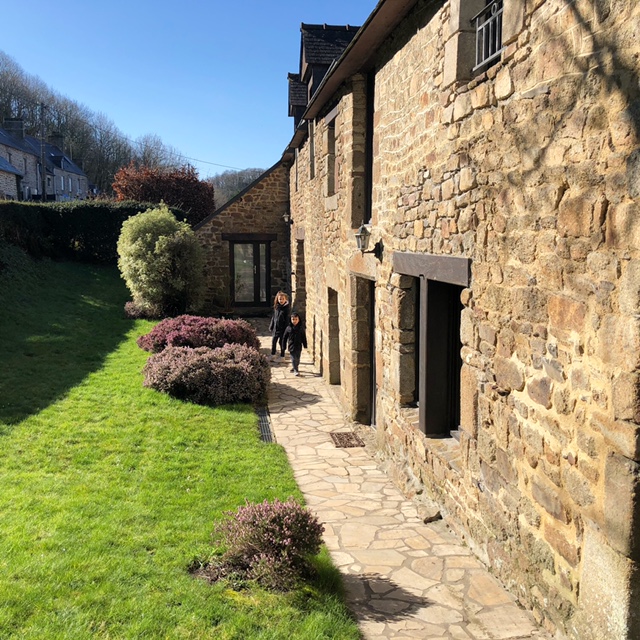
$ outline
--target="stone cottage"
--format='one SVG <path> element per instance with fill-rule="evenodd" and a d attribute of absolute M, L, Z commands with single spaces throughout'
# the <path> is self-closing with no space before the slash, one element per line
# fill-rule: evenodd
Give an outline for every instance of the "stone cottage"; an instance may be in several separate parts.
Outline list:
<path fill-rule="evenodd" d="M 283 162 L 279 161 L 242 191 L 193 228 L 205 250 L 206 301 L 211 311 L 248 315 L 266 314 L 277 291 L 290 289 L 289 225 L 288 168 Z"/>
<path fill-rule="evenodd" d="M 89 181 L 83 170 L 63 151 L 64 141 L 62 135 L 52 134 L 46 142 L 25 133 L 24 121 L 20 118 L 5 118 L 0 133 L 0 161 L 4 167 L 0 172 L 0 196 L 9 199 L 25 200 L 42 199 L 42 193 L 46 189 L 46 199 L 50 201 L 61 201 L 85 199 L 89 191 Z M 44 181 L 42 171 L 42 162 L 43 158 L 45 167 Z"/>
<path fill-rule="evenodd" d="M 294 303 L 305 312 L 310 354 L 324 377 L 336 387 L 348 416 L 374 430 L 377 447 L 408 494 L 425 493 L 438 502 L 447 521 L 545 626 L 571 638 L 620 640 L 640 637 L 640 91 L 640 5 L 633 0 L 383 0 L 319 79 L 308 72 L 303 54 L 299 71 L 290 75 L 290 114 L 296 119 L 294 135 L 277 169 L 289 168 L 290 237 Z M 210 269 L 226 277 L 211 255 Z"/>
<path fill-rule="evenodd" d="M 210 311 L 249 315 L 266 314 L 272 306 L 275 294 L 280 290 L 290 293 L 291 283 L 289 173 L 289 164 L 284 157 L 245 189 L 196 226 L 195 230 L 205 250 L 205 277 L 207 285 L 206 299 Z M 297 135 L 306 136 L 307 126 L 299 121 L 312 93 L 316 90 L 332 64 L 344 51 L 358 31 L 358 27 L 302 24 L 301 28 L 300 73 L 289 75 L 289 115 L 294 117 Z"/>

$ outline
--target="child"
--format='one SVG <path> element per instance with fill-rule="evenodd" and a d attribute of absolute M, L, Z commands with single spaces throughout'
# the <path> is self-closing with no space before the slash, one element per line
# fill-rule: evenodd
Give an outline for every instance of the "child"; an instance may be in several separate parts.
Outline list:
<path fill-rule="evenodd" d="M 284 359 L 285 353 L 285 345 L 284 334 L 289 322 L 290 307 L 289 306 L 289 296 L 280 290 L 276 295 L 274 301 L 274 309 L 269 328 L 272 335 L 271 360 L 276 359 L 276 348 L 279 342 L 280 348 L 280 357 Z"/>
<path fill-rule="evenodd" d="M 291 358 L 292 367 L 290 371 L 296 376 L 300 375 L 298 370 L 302 348 L 307 348 L 307 344 L 306 335 L 298 313 L 292 311 L 289 325 L 285 331 L 284 336 Z"/>

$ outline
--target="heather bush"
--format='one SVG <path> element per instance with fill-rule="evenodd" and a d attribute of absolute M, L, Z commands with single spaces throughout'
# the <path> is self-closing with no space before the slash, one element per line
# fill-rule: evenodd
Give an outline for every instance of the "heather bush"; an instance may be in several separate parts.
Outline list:
<path fill-rule="evenodd" d="M 149 358 L 143 370 L 144 376 L 144 385 L 177 398 L 191 401 L 199 404 L 216 405 L 244 402 L 263 402 L 266 398 L 267 388 L 270 378 L 270 368 L 266 357 L 251 347 L 237 344 L 228 344 L 218 348 L 199 347 L 195 348 L 170 346 Z"/>
<path fill-rule="evenodd" d="M 243 320 L 228 320 L 189 315 L 182 315 L 175 318 L 168 318 L 160 322 L 147 334 L 140 337 L 137 342 L 138 346 L 147 351 L 158 353 L 168 346 L 202 347 L 217 348 L 229 343 L 240 344 L 259 349 L 260 343 L 255 330 L 249 323 Z"/>
<path fill-rule="evenodd" d="M 227 570 L 222 572 L 239 575 L 257 581 L 267 588 L 288 589 L 294 586 L 296 581 L 310 571 L 309 559 L 320 551 L 324 527 L 312 513 L 290 497 L 286 502 L 275 501 L 256 504 L 247 503 L 233 512 L 227 512 L 226 517 L 215 529 L 226 549 L 220 563 Z"/>
<path fill-rule="evenodd" d="M 165 204 L 132 217 L 123 223 L 117 247 L 119 268 L 136 305 L 142 308 L 159 309 L 165 317 L 200 308 L 204 289 L 202 249 L 194 232 L 187 223 L 178 221 Z"/>

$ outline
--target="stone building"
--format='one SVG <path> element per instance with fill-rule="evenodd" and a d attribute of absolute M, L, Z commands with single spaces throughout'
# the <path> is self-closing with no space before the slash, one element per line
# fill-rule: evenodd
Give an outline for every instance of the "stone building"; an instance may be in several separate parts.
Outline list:
<path fill-rule="evenodd" d="M 205 276 L 207 289 L 206 298 L 209 310 L 248 315 L 267 313 L 278 290 L 290 290 L 289 232 L 288 169 L 281 160 L 237 195 L 193 228 L 205 250 Z"/>
<path fill-rule="evenodd" d="M 39 139 L 26 134 L 23 120 L 19 118 L 5 118 L 0 133 L 0 160 L 4 159 L 12 168 L 13 178 L 8 178 L 8 172 L 4 171 L 1 179 L 0 192 L 5 198 L 23 200 L 41 199 L 42 192 L 46 189 L 46 199 L 50 201 L 58 201 L 86 199 L 89 189 L 89 181 L 83 170 L 63 152 L 63 138 L 59 135 L 50 136 L 49 140 L 43 142 Z M 44 185 L 43 187 L 42 163 L 43 159 L 45 168 Z"/>
<path fill-rule="evenodd" d="M 544 625 L 568 637 L 590 640 L 640 638 L 640 124 L 640 5 L 633 0 L 382 0 L 307 97 L 307 103 L 289 105 L 297 127 L 282 160 L 289 169 L 294 304 L 305 311 L 309 350 L 317 367 L 337 391 L 350 418 L 373 428 L 379 452 L 408 494 L 425 493 L 438 502 L 446 520 Z M 290 74 L 290 97 L 301 98 L 298 83 L 307 83 L 302 63 L 298 73 Z M 355 233 L 369 245 L 358 249 Z"/>
<path fill-rule="evenodd" d="M 289 165 L 285 157 L 194 228 L 206 252 L 205 276 L 207 284 L 206 300 L 210 311 L 249 315 L 268 313 L 272 307 L 275 294 L 280 290 L 291 293 L 291 283 L 289 173 Z M 342 54 L 358 31 L 358 27 L 301 24 L 300 73 L 289 75 L 289 115 L 293 117 L 297 135 L 306 136 L 306 123 L 300 123 L 301 116 L 312 93 L 316 90 L 334 61 Z"/>
<path fill-rule="evenodd" d="M 4 119 L 4 128 L 0 128 L 0 158 L 6 166 L 0 187 L 0 192 L 5 199 L 28 200 L 40 193 L 41 183 L 39 179 L 40 164 L 38 155 L 27 145 L 24 139 L 24 129 L 22 120 L 12 120 Z"/>

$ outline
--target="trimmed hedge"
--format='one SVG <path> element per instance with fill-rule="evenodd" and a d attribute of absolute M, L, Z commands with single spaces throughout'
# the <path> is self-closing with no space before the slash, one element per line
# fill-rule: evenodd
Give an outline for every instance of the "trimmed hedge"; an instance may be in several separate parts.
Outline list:
<path fill-rule="evenodd" d="M 193 348 L 187 347 L 167 347 L 160 353 L 150 356 L 143 370 L 145 387 L 149 387 L 177 398 L 205 405 L 218 405 L 240 403 L 265 403 L 271 373 L 267 358 L 251 347 L 235 344 L 228 344 L 215 349 L 204 347 Z"/>
<path fill-rule="evenodd" d="M 49 257 L 55 259 L 94 263 L 117 264 L 117 242 L 120 235 L 122 223 L 130 217 L 157 205 L 127 201 L 123 202 L 92 200 L 67 202 L 41 203 L 10 201 L 0 202 L 0 237 L 25 250 L 34 257 Z M 185 220 L 185 213 L 175 208 L 169 208 L 179 220 Z"/>
<path fill-rule="evenodd" d="M 185 314 L 172 318 L 168 318 L 158 323 L 149 333 L 139 337 L 137 343 L 140 348 L 153 353 L 159 353 L 168 346 L 199 347 L 217 348 L 229 343 L 240 344 L 259 349 L 260 343 L 255 330 L 249 323 L 243 320 L 231 320 L 197 316 Z"/>

